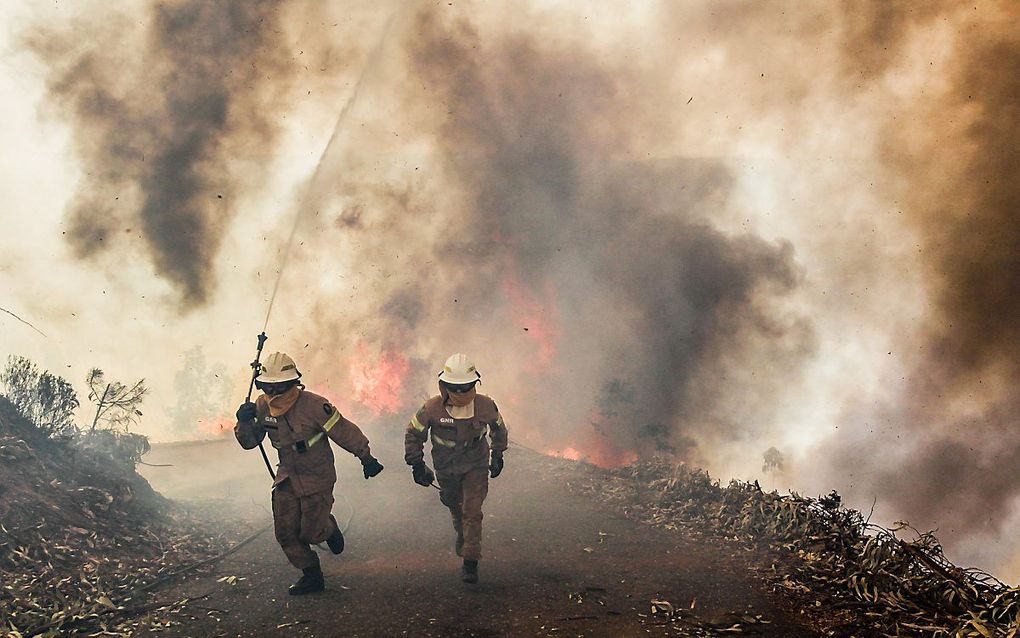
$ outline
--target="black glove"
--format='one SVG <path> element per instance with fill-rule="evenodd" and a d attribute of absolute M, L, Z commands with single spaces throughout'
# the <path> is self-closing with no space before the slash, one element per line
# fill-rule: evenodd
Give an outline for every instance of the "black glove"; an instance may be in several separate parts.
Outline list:
<path fill-rule="evenodd" d="M 377 475 L 383 471 L 384 467 L 377 459 L 370 455 L 367 456 L 360 459 L 363 466 L 364 477 L 366 480 Z"/>
<path fill-rule="evenodd" d="M 504 461 L 501 453 L 492 452 L 491 459 L 489 467 L 491 479 L 499 476 L 502 471 L 504 466 Z"/>
<path fill-rule="evenodd" d="M 432 470 L 423 462 L 421 461 L 412 465 L 412 473 L 414 482 L 422 486 L 428 487 L 434 482 L 435 476 Z"/>
<path fill-rule="evenodd" d="M 250 402 L 246 402 L 241 404 L 236 413 L 237 422 L 245 422 L 254 421 L 257 416 L 257 412 L 255 403 Z"/>

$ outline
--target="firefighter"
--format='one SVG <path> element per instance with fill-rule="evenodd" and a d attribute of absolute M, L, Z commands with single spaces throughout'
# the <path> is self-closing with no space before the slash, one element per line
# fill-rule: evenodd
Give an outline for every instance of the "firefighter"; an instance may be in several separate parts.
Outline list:
<path fill-rule="evenodd" d="M 405 435 L 405 462 L 411 466 L 413 481 L 419 485 L 428 487 L 438 478 L 441 502 L 450 510 L 456 535 L 455 552 L 463 558 L 462 581 L 469 583 L 478 583 L 478 562 L 481 557 L 482 504 L 487 494 L 489 478 L 497 478 L 504 467 L 503 455 L 508 443 L 507 429 L 494 401 L 489 397 L 475 392 L 481 376 L 465 354 L 455 354 L 448 358 L 439 376 L 439 395 L 428 399 L 410 420 Z M 424 462 L 424 443 L 431 435 L 434 472 Z"/>
<path fill-rule="evenodd" d="M 369 440 L 355 424 L 345 418 L 327 399 L 306 390 L 300 381 L 301 375 L 293 360 L 282 352 L 270 354 L 254 383 L 263 394 L 254 402 L 243 403 L 236 412 L 235 436 L 244 449 L 253 449 L 267 436 L 278 452 L 279 462 L 272 490 L 272 505 L 276 538 L 290 562 L 304 573 L 289 589 L 290 595 L 301 595 L 324 590 L 324 580 L 318 557 L 310 546 L 325 541 L 333 554 L 340 554 L 344 547 L 344 536 L 331 512 L 336 472 L 329 439 L 361 460 L 365 479 L 378 475 L 384 468 L 371 454 Z"/>

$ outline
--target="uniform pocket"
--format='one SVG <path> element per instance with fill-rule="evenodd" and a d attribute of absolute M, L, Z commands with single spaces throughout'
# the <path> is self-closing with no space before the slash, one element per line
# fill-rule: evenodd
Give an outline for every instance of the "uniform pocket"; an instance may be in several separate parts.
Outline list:
<path fill-rule="evenodd" d="M 475 446 L 483 439 L 489 428 L 489 427 L 486 423 L 473 421 L 465 430 L 465 442 L 467 446 Z"/>

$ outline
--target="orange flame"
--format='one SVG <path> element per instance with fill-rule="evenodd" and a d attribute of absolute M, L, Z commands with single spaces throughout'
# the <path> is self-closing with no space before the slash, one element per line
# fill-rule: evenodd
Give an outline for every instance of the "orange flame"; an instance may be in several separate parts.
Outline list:
<path fill-rule="evenodd" d="M 354 399 L 372 411 L 376 417 L 384 413 L 390 414 L 398 412 L 402 406 L 402 395 L 406 376 L 410 366 L 406 358 L 392 351 L 372 352 L 366 344 L 362 343 L 357 346 L 357 356 L 351 360 L 349 372 Z"/>
<path fill-rule="evenodd" d="M 604 437 L 600 436 L 589 437 L 585 444 L 579 449 L 575 447 L 567 447 L 560 450 L 549 450 L 547 454 L 554 457 L 577 461 L 583 461 L 601 467 L 609 469 L 621 467 L 634 463 L 639 457 L 636 452 L 621 449 Z"/>
<path fill-rule="evenodd" d="M 549 450 L 548 455 L 559 458 L 575 461 L 581 461 L 584 457 L 583 453 L 571 446 L 559 451 L 555 450 Z"/>
<path fill-rule="evenodd" d="M 195 431 L 199 439 L 214 439 L 226 436 L 233 431 L 234 423 L 231 419 L 223 417 L 214 417 L 207 419 L 199 419 L 196 423 L 196 427 Z"/>

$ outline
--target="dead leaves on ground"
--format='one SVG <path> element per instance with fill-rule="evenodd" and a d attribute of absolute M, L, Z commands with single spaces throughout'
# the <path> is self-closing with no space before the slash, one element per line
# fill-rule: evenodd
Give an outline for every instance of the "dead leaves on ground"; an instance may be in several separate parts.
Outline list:
<path fill-rule="evenodd" d="M 87 465 L 85 458 L 61 451 L 35 454 L 25 442 L 8 438 L 0 441 L 3 455 L 17 457 L 18 462 L 0 466 L 0 481 L 5 487 L 0 503 L 5 514 L 0 529 L 0 636 L 127 635 L 137 630 L 137 622 L 128 618 L 140 608 L 173 613 L 174 605 L 151 606 L 139 589 L 182 567 L 219 553 L 241 529 L 207 524 L 216 517 L 199 516 L 162 499 L 144 507 L 133 498 L 130 480 Z"/>
<path fill-rule="evenodd" d="M 923 635 L 933 638 L 1020 638 L 1020 588 L 1008 586 L 982 571 L 960 568 L 948 562 L 934 534 L 918 532 L 904 523 L 891 530 L 872 525 L 860 512 L 844 508 L 836 492 L 817 499 L 762 491 L 757 483 L 734 481 L 723 487 L 703 470 L 654 458 L 611 471 L 589 466 L 583 472 L 572 471 L 568 483 L 572 488 L 614 504 L 630 516 L 660 527 L 719 538 L 753 547 L 765 543 L 784 558 L 765 575 L 775 589 L 807 606 L 824 610 L 839 608 L 844 619 L 840 635 L 851 635 L 854 625 L 866 635 L 907 636 Z M 651 601 L 652 616 L 660 621 L 690 620 L 689 635 L 716 635 L 754 631 L 745 619 L 728 627 L 706 626 L 665 600 Z M 899 537 L 907 530 L 909 539 Z"/>

